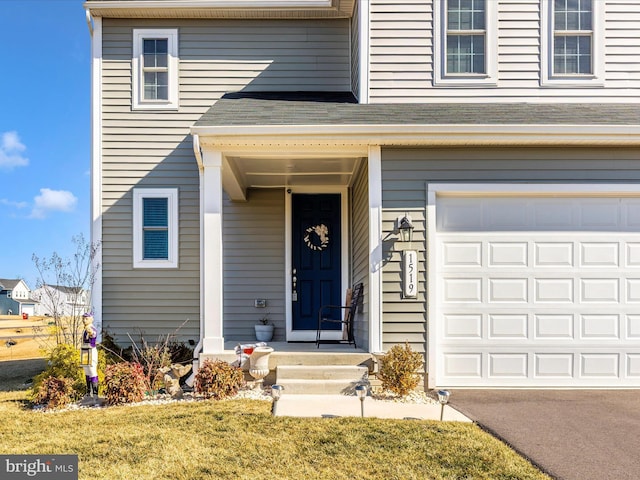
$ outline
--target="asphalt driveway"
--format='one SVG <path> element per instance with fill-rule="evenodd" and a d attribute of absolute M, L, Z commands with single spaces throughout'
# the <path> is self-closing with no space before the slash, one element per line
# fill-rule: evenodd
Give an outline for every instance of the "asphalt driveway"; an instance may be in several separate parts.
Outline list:
<path fill-rule="evenodd" d="M 500 438 L 551 476 L 564 480 L 605 480 L 640 479 L 640 390 L 452 390 L 450 401 L 451 405 L 476 422 L 483 428 Z"/>

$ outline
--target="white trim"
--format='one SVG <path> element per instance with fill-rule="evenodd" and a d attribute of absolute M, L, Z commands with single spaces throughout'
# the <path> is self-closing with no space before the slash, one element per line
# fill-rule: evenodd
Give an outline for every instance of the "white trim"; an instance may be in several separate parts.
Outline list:
<path fill-rule="evenodd" d="M 383 305 L 382 296 L 382 271 L 383 247 L 382 224 L 382 170 L 381 147 L 373 145 L 369 147 L 368 158 L 369 221 L 369 260 L 370 264 L 368 309 L 369 321 L 369 352 L 381 352 L 383 348 L 382 327 L 382 309 Z"/>
<path fill-rule="evenodd" d="M 631 196 L 640 197 L 640 184 L 552 184 L 544 183 L 516 184 L 432 183 L 427 185 L 427 321 L 428 343 L 428 388 L 437 388 L 437 353 L 440 323 L 437 317 L 439 309 L 438 300 L 441 296 L 438 289 L 439 285 L 437 274 L 437 257 L 436 204 L 438 196 L 448 196 L 465 197 L 498 195 L 505 196 L 534 196 L 543 197 L 556 196 L 570 197 L 577 196 L 610 197 Z"/>
<path fill-rule="evenodd" d="M 358 0 L 360 10 L 359 29 L 359 40 L 360 44 L 359 49 L 360 58 L 359 73 L 360 77 L 359 94 L 359 104 L 368 104 L 370 100 L 370 77 L 369 73 L 370 51 L 370 33 L 369 29 L 370 15 L 370 0 Z"/>
<path fill-rule="evenodd" d="M 290 8 L 319 8 L 332 6 L 332 0 L 164 0 L 160 1 L 144 0 L 133 0 L 129 1 L 117 0 L 105 0 L 103 1 L 94 1 L 85 6 L 89 9 L 126 9 L 130 10 L 135 9 L 145 9 L 149 10 L 183 8 L 200 8 L 204 9 L 211 8 Z"/>
<path fill-rule="evenodd" d="M 606 0 L 592 0 L 592 74 L 584 75 L 554 75 L 553 70 L 553 13 L 552 0 L 540 0 L 540 40 L 541 52 L 540 59 L 541 63 L 540 82 L 540 87 L 565 87 L 569 88 L 584 87 L 604 87 L 605 61 L 604 49 L 605 41 L 605 10 Z"/>
<path fill-rule="evenodd" d="M 102 259 L 102 145 L 102 18 L 94 18 L 91 39 L 91 169 L 91 234 L 90 239 L 92 245 L 100 244 L 100 248 L 96 251 L 93 268 L 96 274 L 92 290 L 91 301 L 94 320 L 98 332 L 98 340 L 101 341 L 102 331 L 102 291 L 103 285 L 101 268 L 103 264 Z"/>
<path fill-rule="evenodd" d="M 133 268 L 178 268 L 178 188 L 133 188 Z M 165 260 L 145 260 L 143 257 L 143 211 L 142 204 L 144 198 L 166 198 L 168 201 L 168 258 Z"/>
<path fill-rule="evenodd" d="M 292 297 L 291 287 L 292 279 L 292 194 L 341 194 L 341 200 L 341 292 L 346 290 L 349 280 L 349 243 L 348 188 L 343 186 L 328 185 L 327 186 L 292 187 L 285 190 L 285 307 L 286 341 L 314 341 L 316 337 L 316 330 L 305 330 L 299 331 L 293 330 Z M 338 340 L 342 338 L 342 331 L 323 333 L 323 339 L 332 340 Z"/>
<path fill-rule="evenodd" d="M 179 106 L 179 72 L 178 49 L 178 29 L 172 28 L 170 29 L 133 29 L 133 36 L 132 79 L 132 110 L 177 110 Z M 142 64 L 142 43 L 146 38 L 167 39 L 168 47 L 168 100 L 145 100 L 143 94 L 144 86 Z"/>
<path fill-rule="evenodd" d="M 640 145 L 640 120 L 637 125 L 591 125 L 525 124 L 521 125 L 493 124 L 466 125 L 462 124 L 412 125 L 393 124 L 345 125 L 274 125 L 214 126 L 191 127 L 191 133 L 199 135 L 201 143 L 208 143 L 207 137 L 214 136 L 219 144 L 229 146 L 252 145 L 253 149 L 272 148 L 282 142 L 289 148 L 299 145 L 314 144 L 325 142 L 330 146 L 340 144 L 352 147 L 374 145 L 430 146 L 435 145 L 563 145 L 597 145 L 601 144 L 630 145 Z"/>
<path fill-rule="evenodd" d="M 433 56 L 433 85 L 440 87 L 461 87 L 466 88 L 476 86 L 485 87 L 498 85 L 498 2 L 491 0 L 485 2 L 485 18 L 486 22 L 485 29 L 485 74 L 447 74 L 446 69 L 446 36 L 447 32 L 446 25 L 446 0 L 433 1 L 434 14 Z"/>

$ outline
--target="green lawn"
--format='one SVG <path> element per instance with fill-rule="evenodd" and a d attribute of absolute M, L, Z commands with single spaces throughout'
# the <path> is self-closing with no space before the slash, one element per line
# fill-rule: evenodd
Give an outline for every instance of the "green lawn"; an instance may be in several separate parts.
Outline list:
<path fill-rule="evenodd" d="M 549 479 L 528 462 L 473 424 L 426 421 L 366 419 L 357 418 L 307 419 L 270 416 L 270 402 L 253 400 L 207 401 L 149 406 L 131 406 L 44 413 L 27 409 L 25 391 L 0 391 L 0 454 L 79 454 L 79 479 L 139 480 L 148 479 L 193 480 L 200 479 L 472 479 Z"/>

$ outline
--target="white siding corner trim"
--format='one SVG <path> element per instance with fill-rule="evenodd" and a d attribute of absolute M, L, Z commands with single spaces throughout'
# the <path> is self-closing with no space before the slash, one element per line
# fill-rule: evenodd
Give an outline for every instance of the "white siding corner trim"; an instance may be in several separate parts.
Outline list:
<path fill-rule="evenodd" d="M 92 54 L 91 63 L 91 152 L 92 159 L 91 164 L 91 241 L 92 245 L 102 244 L 102 101 L 102 18 L 92 18 L 93 23 L 91 43 Z M 96 275 L 92 290 L 91 300 L 95 324 L 99 333 L 98 341 L 101 341 L 102 329 L 102 274 L 99 270 L 99 266 L 103 264 L 102 257 L 102 248 L 98 248 L 94 260 L 93 271 L 100 272 Z"/>

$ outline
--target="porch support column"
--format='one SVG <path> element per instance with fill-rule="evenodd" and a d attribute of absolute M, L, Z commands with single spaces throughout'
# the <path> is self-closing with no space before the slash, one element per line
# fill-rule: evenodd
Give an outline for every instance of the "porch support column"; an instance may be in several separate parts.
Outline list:
<path fill-rule="evenodd" d="M 203 354 L 219 353 L 224 351 L 223 325 L 223 253 L 222 230 L 222 164 L 223 157 L 221 151 L 205 149 L 202 154 L 201 210 L 202 214 L 201 237 L 201 314 L 203 319 L 201 336 L 202 340 Z"/>
<path fill-rule="evenodd" d="M 382 352 L 382 252 L 383 248 L 382 237 L 382 189 L 381 166 L 381 146 L 369 146 L 368 155 L 368 166 L 369 216 L 369 259 L 371 267 L 369 275 L 369 352 Z"/>

